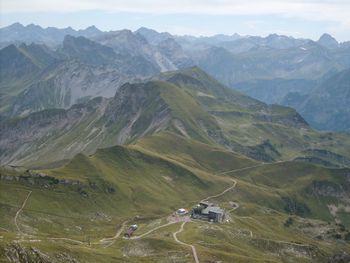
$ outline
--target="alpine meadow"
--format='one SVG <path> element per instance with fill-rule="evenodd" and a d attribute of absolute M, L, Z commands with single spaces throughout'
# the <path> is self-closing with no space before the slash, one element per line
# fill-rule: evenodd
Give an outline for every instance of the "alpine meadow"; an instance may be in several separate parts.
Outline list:
<path fill-rule="evenodd" d="M 43 1 L 2 0 L 0 11 L 0 262 L 33 263 L 157 262 L 164 263 L 350 263 L 350 40 L 350 4 L 346 1 L 300 0 L 224 0 L 163 2 L 157 0 L 101 1 L 93 0 L 49 2 Z"/>

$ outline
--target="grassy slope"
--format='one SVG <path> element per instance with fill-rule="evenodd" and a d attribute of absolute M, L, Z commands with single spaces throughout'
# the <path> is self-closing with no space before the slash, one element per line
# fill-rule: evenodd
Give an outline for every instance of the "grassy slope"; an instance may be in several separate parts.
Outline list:
<path fill-rule="evenodd" d="M 233 167 L 236 169 L 255 165 L 257 162 L 246 157 L 229 151 L 222 147 L 216 146 L 210 146 L 206 144 L 198 142 L 194 142 L 193 140 L 168 132 L 165 132 L 154 135 L 141 138 L 136 144 L 129 146 L 150 153 L 155 154 L 174 161 L 179 162 L 193 168 L 210 171 L 215 174 L 220 172 L 229 170 Z"/>
<path fill-rule="evenodd" d="M 348 148 L 350 144 L 350 138 L 347 134 L 319 133 L 307 126 L 300 117 L 293 109 L 274 105 L 267 105 L 234 91 L 230 90 L 197 68 L 187 70 L 165 73 L 160 78 L 168 81 L 153 81 L 129 86 L 123 89 L 124 93 L 120 94 L 116 97 L 126 96 L 128 102 L 119 109 L 112 109 L 118 103 L 116 99 L 110 99 L 107 108 L 111 108 L 110 112 L 104 112 L 101 102 L 101 109 L 84 115 L 84 111 L 91 111 L 89 104 L 94 104 L 98 99 L 93 100 L 75 107 L 83 116 L 73 120 L 61 129 L 56 129 L 52 124 L 49 132 L 45 132 L 46 136 L 42 136 L 33 143 L 24 142 L 27 150 L 21 150 L 22 156 L 18 155 L 14 161 L 15 164 L 40 166 L 72 157 L 80 151 L 91 155 L 98 148 L 135 142 L 138 138 L 165 130 L 171 131 L 214 146 L 224 145 L 245 154 L 252 151 L 248 156 L 259 159 L 260 154 L 265 157 L 271 154 L 260 146 L 267 141 L 278 153 L 272 154 L 270 159 L 281 160 L 288 160 L 306 155 L 303 151 L 310 149 L 319 149 L 331 151 L 343 157 L 348 155 Z M 329 158 L 326 162 L 342 165 L 340 161 Z M 35 123 L 30 127 L 25 127 L 25 130 L 37 128 Z M 12 148 L 7 151 L 10 156 L 14 150 Z M 26 121 L 19 118 L 18 125 Z M 74 112 L 73 106 L 66 114 Z M 124 133 L 124 140 L 119 140 Z M 45 111 L 35 114 L 43 115 Z M 145 97 L 137 95 L 145 93 Z"/>
<path fill-rule="evenodd" d="M 323 149 L 337 153 L 343 156 L 347 156 L 350 143 L 350 138 L 347 134 L 325 133 L 320 133 L 310 128 L 298 115 L 294 109 L 275 105 L 267 105 L 233 90 L 228 89 L 197 67 L 186 70 L 164 73 L 162 77 L 188 91 L 199 104 L 216 119 L 217 123 L 222 130 L 227 139 L 238 143 L 244 146 L 255 146 L 267 140 L 281 153 L 280 159 L 285 160 L 289 160 L 298 156 L 303 156 L 302 151 L 306 149 Z M 337 162 L 337 160 L 326 160 L 332 162 Z"/>
<path fill-rule="evenodd" d="M 91 156 L 77 155 L 64 167 L 43 171 L 55 178 L 69 180 L 79 180 L 83 185 L 57 186 L 52 189 L 34 184 L 4 180 L 0 182 L 0 211 L 5 212 L 0 226 L 8 230 L 0 230 L 3 237 L 0 242 L 4 246 L 19 238 L 13 220 L 16 213 L 29 191 L 33 192 L 19 219 L 22 231 L 42 241 L 34 244 L 25 243 L 52 255 L 65 251 L 82 261 L 99 262 L 167 262 L 164 258 L 169 258 L 169 262 L 192 262 L 188 249 L 175 243 L 171 235 L 180 225 L 170 226 L 139 240 L 127 241 L 120 239 L 111 247 L 104 249 L 99 245 L 87 246 L 88 240 L 95 242 L 104 237 L 113 236 L 116 226 L 139 214 L 142 218 L 130 220 L 140 225 L 139 233 L 165 222 L 166 216 L 175 209 L 181 207 L 189 208 L 208 195 L 219 193 L 231 184 L 231 177 L 238 181 L 236 189 L 215 200 L 229 211 L 231 201 L 239 202 L 240 208 L 230 213 L 232 221 L 221 225 L 202 223 L 188 223 L 183 233 L 179 234 L 179 238 L 196 246 L 201 260 L 229 262 L 233 259 L 238 262 L 323 262 L 327 256 L 339 250 L 350 250 L 349 244 L 337 244 L 333 237 L 325 241 L 313 239 L 313 234 L 305 234 L 301 229 L 309 224 L 313 225 L 316 219 L 321 219 L 323 223 L 334 220 L 326 205 L 340 203 L 339 198 L 314 196 L 309 190 L 314 181 L 326 181 L 343 187 L 346 183 L 346 177 L 349 171 L 344 169 L 329 169 L 299 162 L 289 162 L 270 164 L 222 176 L 214 174 L 224 171 L 254 166 L 260 163 L 235 153 L 230 152 L 213 142 L 207 131 L 222 128 L 226 136 L 245 145 L 253 145 L 267 139 L 282 153 L 282 159 L 289 159 L 305 148 L 312 146 L 334 150 L 347 155 L 348 136 L 344 135 L 320 134 L 308 128 L 293 128 L 278 122 L 293 115 L 293 110 L 281 107 L 269 107 L 246 97 L 244 104 L 229 102 L 223 98 L 236 95 L 219 86 L 212 90 L 214 84 L 210 78 L 201 83 L 186 85 L 188 79 L 180 77 L 172 81 L 179 81 L 178 86 L 163 82 L 154 82 L 137 87 L 148 91 L 148 100 L 144 101 L 143 115 L 132 128 L 128 146 L 116 146 L 99 150 Z M 147 134 L 144 129 L 152 122 L 156 107 L 153 98 L 161 99 L 169 108 L 171 119 L 165 133 Z M 74 124 L 71 132 L 60 137 L 55 148 L 62 150 L 76 140 L 82 140 L 81 131 L 90 132 L 87 128 L 93 116 Z M 286 197 L 307 211 L 293 217 L 298 222 L 287 229 L 283 224 L 290 215 L 286 210 Z M 115 142 L 116 135 L 121 128 L 118 121 L 107 130 L 106 145 Z M 75 245 L 71 242 L 48 241 L 47 237 L 66 237 L 83 241 L 84 245 Z M 270 116 L 275 122 L 261 120 L 259 114 L 270 109 Z M 338 214 L 345 226 L 349 229 L 348 212 Z M 330 224 L 328 228 L 335 233 L 336 225 Z M 212 116 L 213 111 L 226 114 Z M 174 120 L 180 120 L 183 128 L 178 125 Z M 305 224 L 301 216 L 309 218 Z"/>
<path fill-rule="evenodd" d="M 282 226 L 288 216 L 284 211 L 284 206 L 280 196 L 291 196 L 308 205 L 311 211 L 308 217 L 331 220 L 326 205 L 330 200 L 318 200 L 316 204 L 315 198 L 306 191 L 307 185 L 314 180 L 326 180 L 340 184 L 345 181 L 344 170 L 327 169 L 308 164 L 289 162 L 262 166 L 222 176 L 214 176 L 215 171 L 225 171 L 244 167 L 255 166 L 256 162 L 218 147 L 214 147 L 166 132 L 153 136 L 146 137 L 135 144 L 127 147 L 115 147 L 98 150 L 96 154 L 89 157 L 80 154 L 64 167 L 43 172 L 60 179 L 78 180 L 89 185 L 80 190 L 78 186 L 60 186 L 50 189 L 27 183 L 21 183 L 10 181 L 0 181 L 1 211 L 7 211 L 2 218 L 0 226 L 10 231 L 0 230 L 2 237 L 1 246 L 7 246 L 12 240 L 17 239 L 13 218 L 29 191 L 33 191 L 25 208 L 18 219 L 22 231 L 42 241 L 37 243 L 21 243 L 27 247 L 35 247 L 52 256 L 65 252 L 81 261 L 94 262 L 191 262 L 191 256 L 188 249 L 175 243 L 170 234 L 178 229 L 178 224 L 161 229 L 140 240 L 128 241 L 120 239 L 112 246 L 105 249 L 99 245 L 86 246 L 89 240 L 93 243 L 104 237 L 113 236 L 117 225 L 137 215 L 143 216 L 133 221 L 140 225 L 139 233 L 143 233 L 147 230 L 164 223 L 164 219 L 170 212 L 179 207 L 190 207 L 206 196 L 220 192 L 231 184 L 229 178 L 235 178 L 238 182 L 236 189 L 215 200 L 229 211 L 229 201 L 237 201 L 241 208 L 231 213 L 232 222 L 223 224 L 193 223 L 186 224 L 184 233 L 179 234 L 179 238 L 196 246 L 201 260 L 217 260 L 241 262 L 282 262 L 286 257 L 292 262 L 322 262 L 326 256 L 338 250 L 350 249 L 349 246 L 315 240 L 309 235 L 302 234 L 295 223 L 290 229 Z M 86 242 L 82 246 L 69 241 L 49 241 L 46 237 L 66 237 Z M 282 242 L 300 242 L 302 246 Z M 89 196 L 83 196 L 82 190 Z M 170 260 L 164 261 L 164 255 Z"/>

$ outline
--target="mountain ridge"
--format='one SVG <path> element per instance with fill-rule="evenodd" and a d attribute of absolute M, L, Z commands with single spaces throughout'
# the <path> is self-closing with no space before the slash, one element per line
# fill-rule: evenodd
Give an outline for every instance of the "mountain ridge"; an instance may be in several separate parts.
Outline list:
<path fill-rule="evenodd" d="M 26 117 L 6 121 L 0 125 L 4 135 L 0 143 L 3 154 L 1 158 L 3 162 L 14 164 L 36 162 L 54 162 L 71 157 L 80 152 L 91 154 L 98 148 L 122 144 L 130 144 L 147 135 L 167 131 L 211 145 L 219 145 L 226 148 L 254 159 L 269 161 L 288 158 L 291 153 L 295 158 L 307 145 L 311 146 L 319 140 L 316 134 L 295 110 L 275 105 L 267 105 L 225 87 L 197 67 L 186 70 L 164 73 L 159 78 L 163 81 L 155 80 L 131 84 L 125 84 L 119 88 L 113 98 L 96 98 L 81 104 L 77 104 L 66 110 L 45 110 L 30 114 Z M 334 146 L 324 148 L 331 151 L 338 146 L 338 135 L 334 135 Z M 281 134 L 277 136 L 269 133 L 268 129 L 274 129 Z M 237 129 L 236 123 L 245 126 L 245 129 Z M 289 141 L 284 139 L 292 135 L 297 136 Z M 301 133 L 309 134 L 305 137 L 299 135 Z M 260 136 L 271 139 L 260 140 Z M 46 147 L 41 149 L 47 142 L 51 143 Z M 343 155 L 342 149 L 338 154 Z"/>

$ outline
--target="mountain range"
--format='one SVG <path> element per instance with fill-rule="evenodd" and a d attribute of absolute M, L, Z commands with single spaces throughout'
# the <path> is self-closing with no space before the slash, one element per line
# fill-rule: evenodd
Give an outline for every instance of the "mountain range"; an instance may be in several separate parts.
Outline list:
<path fill-rule="evenodd" d="M 196 65 L 208 72 L 214 77 L 226 85 L 264 102 L 292 106 L 303 104 L 303 97 L 312 95 L 313 90 L 335 74 L 350 67 L 350 46 L 349 42 L 338 43 L 330 34 L 323 34 L 317 42 L 309 39 L 300 39 L 274 34 L 264 37 L 232 35 L 233 36 L 219 35 L 208 37 L 176 36 L 169 33 L 159 33 L 153 29 L 141 28 L 135 31 L 125 30 L 103 32 L 92 26 L 84 30 L 48 28 L 44 29 L 39 26 L 31 25 L 25 26 L 17 23 L 10 26 L 0 29 L 1 45 L 15 44 L 19 49 L 22 44 L 22 51 L 33 42 L 59 61 L 76 59 L 86 64 L 98 66 L 109 65 L 108 69 L 100 69 L 104 71 L 118 71 L 118 77 L 122 82 L 129 81 L 136 75 L 138 79 L 151 76 L 164 71 L 186 68 Z M 326 130 L 348 131 L 350 124 L 338 125 L 339 115 L 346 114 L 334 108 L 327 108 L 328 116 L 323 119 L 320 115 L 315 128 Z M 302 116 L 313 125 L 316 124 L 301 110 Z M 334 105 L 343 105 L 336 97 L 332 98 Z M 288 104 L 292 95 L 295 101 L 293 105 Z M 86 94 L 81 97 L 91 98 L 92 94 Z M 318 109 L 322 105 L 317 105 L 312 109 Z M 112 96 L 115 90 L 107 95 Z M 41 58 L 46 59 L 52 61 L 53 58 Z M 106 96 L 104 92 L 100 95 Z M 330 120 L 331 125 L 327 124 Z"/>
<path fill-rule="evenodd" d="M 274 35 L 265 37 L 217 35 L 210 37 L 176 36 L 145 28 L 104 32 L 92 27 L 82 30 L 47 28 L 33 25 L 23 26 L 19 23 L 0 29 L 1 43 L 0 62 L 0 261 L 29 262 L 191 262 L 197 258 L 201 262 L 341 262 L 350 256 L 350 162 L 349 107 L 350 43 L 339 43 L 327 33 L 317 41 Z M 225 210 L 225 219 L 220 223 L 191 219 L 189 215 L 182 217 L 175 212 L 180 208 L 191 209 L 209 201 Z M 136 224 L 137 229 L 130 238 L 121 236 Z"/>

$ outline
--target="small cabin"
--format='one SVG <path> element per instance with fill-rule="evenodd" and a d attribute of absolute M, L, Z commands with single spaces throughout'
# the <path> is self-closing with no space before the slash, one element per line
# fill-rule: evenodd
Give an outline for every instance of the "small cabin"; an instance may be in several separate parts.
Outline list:
<path fill-rule="evenodd" d="M 136 231 L 138 227 L 135 223 L 135 225 L 131 225 L 126 231 L 124 234 L 125 239 L 126 238 L 130 238 L 135 231 Z"/>
<path fill-rule="evenodd" d="M 181 216 L 184 215 L 188 214 L 188 211 L 186 209 L 182 208 L 178 209 L 178 211 L 177 209 L 176 214 Z"/>

